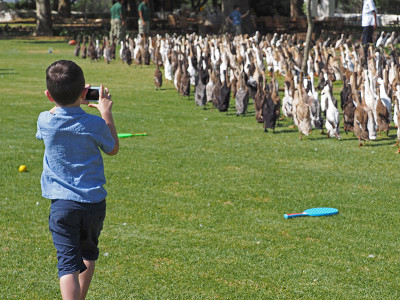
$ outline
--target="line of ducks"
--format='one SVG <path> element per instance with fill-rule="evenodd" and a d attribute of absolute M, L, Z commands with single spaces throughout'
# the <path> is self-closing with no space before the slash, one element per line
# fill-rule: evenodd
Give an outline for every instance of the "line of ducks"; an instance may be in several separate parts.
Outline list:
<path fill-rule="evenodd" d="M 84 59 L 89 58 L 93 61 L 99 61 L 102 57 L 107 64 L 116 59 L 116 36 L 110 40 L 107 36 L 103 37 L 102 43 L 97 39 L 91 36 L 83 36 L 81 42 L 81 37 L 78 38 L 74 51 L 74 56 L 83 58 Z M 148 42 L 139 36 L 134 39 L 127 35 L 125 40 L 120 42 L 119 56 L 122 62 L 131 65 L 134 60 L 136 64 L 141 64 L 150 65 L 150 52 L 152 49 L 148 46 L 152 44 L 150 37 Z"/>
<path fill-rule="evenodd" d="M 150 64 L 151 59 L 155 65 L 154 83 L 157 90 L 162 86 L 163 77 L 173 83 L 179 95 L 189 97 L 194 85 L 194 99 L 197 106 L 205 108 L 210 104 L 221 112 L 227 112 L 232 98 L 235 102 L 236 114 L 241 116 L 247 112 L 250 98 L 253 99 L 257 123 L 264 123 L 265 130 L 274 129 L 280 116 L 292 119 L 301 137 L 309 134 L 313 128 L 318 129 L 329 137 L 340 138 L 340 115 L 337 101 L 333 94 L 333 83 L 340 80 L 344 83 L 340 95 L 344 129 L 345 133 L 352 132 L 358 137 L 360 147 L 368 140 L 375 140 L 382 131 L 388 134 L 392 118 L 397 128 L 398 146 L 400 140 L 399 117 L 400 88 L 398 52 L 394 44 L 398 38 L 395 33 L 388 34 L 386 39 L 370 46 L 366 52 L 359 42 L 354 42 L 350 35 L 347 39 L 344 34 L 334 39 L 323 34 L 314 42 L 307 61 L 307 69 L 305 73 L 300 72 L 303 59 L 303 44 L 296 34 L 273 34 L 262 35 L 257 31 L 254 36 L 242 35 L 236 36 L 226 35 L 202 37 L 196 34 L 155 36 L 144 40 L 139 36 L 135 38 L 127 37 L 125 41 L 121 42 L 120 55 L 122 62 L 131 64 L 124 54 L 128 49 L 136 64 Z M 101 48 L 89 38 L 89 48 L 100 49 L 105 57 L 105 48 L 114 46 L 114 56 L 110 59 L 115 58 L 115 41 L 109 46 L 106 37 Z M 279 95 L 279 85 L 275 75 L 284 76 L 283 99 Z M 159 68 L 164 67 L 164 76 Z M 269 83 L 266 74 L 270 74 Z"/>

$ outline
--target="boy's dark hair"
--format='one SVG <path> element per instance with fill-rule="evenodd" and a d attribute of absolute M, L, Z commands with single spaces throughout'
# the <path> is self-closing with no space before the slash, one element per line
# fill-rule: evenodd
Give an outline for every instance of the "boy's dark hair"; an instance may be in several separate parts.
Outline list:
<path fill-rule="evenodd" d="M 82 69 L 75 63 L 71 61 L 65 60 L 60 60 L 53 63 L 47 68 L 46 73 L 46 83 L 47 89 L 54 100 L 58 104 L 64 106 L 72 104 L 78 99 L 82 92 L 85 87 L 85 81 Z"/>
<path fill-rule="evenodd" d="M 234 11 L 235 10 L 240 7 L 239 6 L 239 5 L 235 4 L 233 7 Z"/>

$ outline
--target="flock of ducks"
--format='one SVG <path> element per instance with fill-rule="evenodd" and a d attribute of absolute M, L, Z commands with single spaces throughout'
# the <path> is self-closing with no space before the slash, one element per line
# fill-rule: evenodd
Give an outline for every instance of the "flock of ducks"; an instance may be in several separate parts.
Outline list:
<path fill-rule="evenodd" d="M 104 37 L 101 45 L 99 39 L 95 39 L 90 36 L 83 36 L 81 42 L 81 37 L 78 38 L 74 51 L 74 56 L 83 58 L 84 59 L 89 58 L 94 61 L 98 61 L 103 57 L 104 60 L 108 65 L 111 61 L 116 59 L 116 37 L 110 40 L 107 36 Z M 131 65 L 133 60 L 135 60 L 136 64 L 143 64 L 150 65 L 150 54 L 148 46 L 145 42 L 140 44 L 136 41 L 136 46 L 135 48 L 133 39 L 127 36 L 125 41 L 121 41 L 120 44 L 119 56 L 122 62 Z"/>
<path fill-rule="evenodd" d="M 190 98 L 192 87 L 196 105 L 205 109 L 209 105 L 225 113 L 233 101 L 237 115 L 243 115 L 248 111 L 249 100 L 253 99 L 256 121 L 264 124 L 264 130 L 275 129 L 276 122 L 284 118 L 293 119 L 293 126 L 298 128 L 301 140 L 303 135 L 309 135 L 313 128 L 330 137 L 340 139 L 340 116 L 337 99 L 333 96 L 333 83 L 340 80 L 343 84 L 340 96 L 340 104 L 343 115 L 343 126 L 345 133 L 352 132 L 357 136 L 360 147 L 368 140 L 374 140 L 384 132 L 388 135 L 392 119 L 397 129 L 397 147 L 400 140 L 400 105 L 399 56 L 395 46 L 400 37 L 394 32 L 390 34 L 381 33 L 375 44 L 366 48 L 343 34 L 337 38 L 325 37 L 323 33 L 318 40 L 314 41 L 307 60 L 306 72 L 301 72 L 304 44 L 295 34 L 272 34 L 262 35 L 257 31 L 253 36 L 241 35 L 235 36 L 225 35 L 204 37 L 196 34 L 186 35 L 171 35 L 151 37 L 145 40 L 140 36 L 133 38 L 127 36 L 126 40 L 121 42 L 120 57 L 123 63 L 150 64 L 151 60 L 157 66 L 154 75 L 154 84 L 157 90 L 162 86 L 163 78 L 173 83 L 179 95 Z M 86 38 L 75 47 L 75 55 L 97 60 L 103 57 L 108 64 L 115 57 L 115 42 L 104 38 L 101 48 L 98 40 L 89 39 L 86 51 Z M 276 76 L 284 76 L 283 88 L 279 86 Z M 279 94 L 279 90 L 284 90 L 282 100 Z"/>

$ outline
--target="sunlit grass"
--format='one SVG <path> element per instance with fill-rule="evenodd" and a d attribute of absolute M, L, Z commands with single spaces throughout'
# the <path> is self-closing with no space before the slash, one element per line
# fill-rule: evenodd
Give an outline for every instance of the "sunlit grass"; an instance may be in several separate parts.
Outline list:
<path fill-rule="evenodd" d="M 394 152 L 395 130 L 362 148 L 352 134 L 345 135 L 342 131 L 342 140 L 328 139 L 317 130 L 300 142 L 297 129 L 290 129 L 291 121 L 283 119 L 274 132 L 265 133 L 252 114 L 242 117 L 235 117 L 233 101 L 228 115 L 217 111 L 196 109 L 193 98 L 189 101 L 179 98 L 171 83 L 165 83 L 161 91 L 155 91 L 153 83 L 154 66 L 127 66 L 116 60 L 109 65 L 73 57 L 73 47 L 60 41 L 0 40 L 0 139 L 0 298 L 54 299 L 60 297 L 57 279 L 56 255 L 48 229 L 49 200 L 41 198 L 40 181 L 44 145 L 35 136 L 37 118 L 40 112 L 51 108 L 51 104 L 44 96 L 46 67 L 57 59 L 73 59 L 83 68 L 87 82 L 96 85 L 103 83 L 112 92 L 114 117 L 118 132 L 147 132 L 148 136 L 121 139 L 120 153 L 114 157 L 104 157 L 108 192 L 106 221 L 100 240 L 100 257 L 88 299 L 209 299 L 213 298 L 240 299 L 310 298 L 319 299 L 395 299 L 399 297 L 397 276 L 399 261 L 398 251 L 399 205 L 398 197 L 399 175 L 399 158 Z M 337 207 L 341 213 L 334 217 L 285 219 L 282 214 L 298 212 L 317 206 Z M 19 164 L 27 165 L 28 173 L 18 173 Z M 335 85 L 335 95 L 339 101 L 340 83 Z M 84 108 L 89 112 L 97 114 L 94 109 Z"/>

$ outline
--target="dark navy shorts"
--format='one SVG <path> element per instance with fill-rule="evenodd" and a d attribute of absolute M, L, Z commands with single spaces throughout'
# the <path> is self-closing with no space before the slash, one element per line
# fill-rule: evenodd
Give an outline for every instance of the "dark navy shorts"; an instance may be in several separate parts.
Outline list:
<path fill-rule="evenodd" d="M 98 243 L 98 239 L 102 230 L 106 212 L 106 200 L 94 204 L 84 203 L 68 200 L 52 200 L 49 218 L 49 227 L 57 253 L 58 265 L 57 263 L 59 279 L 65 275 L 74 273 L 78 271 L 82 272 L 87 270 L 83 260 L 97 260 L 99 255 Z"/>

